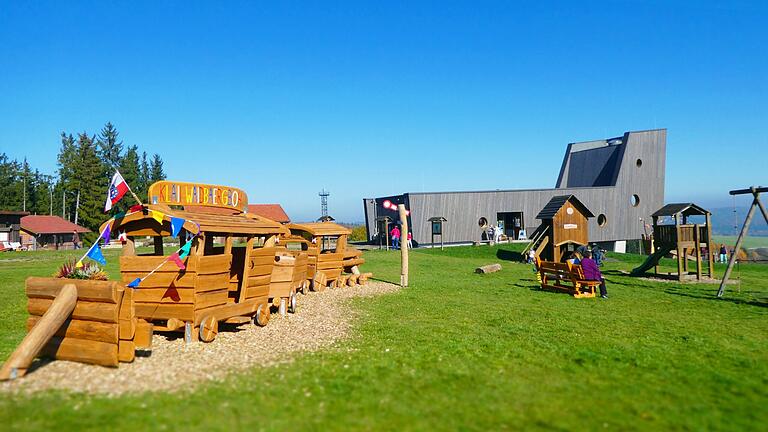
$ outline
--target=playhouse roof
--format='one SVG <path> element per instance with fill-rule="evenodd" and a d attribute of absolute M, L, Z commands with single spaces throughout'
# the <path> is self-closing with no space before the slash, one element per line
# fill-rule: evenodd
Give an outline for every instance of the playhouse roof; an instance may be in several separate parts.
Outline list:
<path fill-rule="evenodd" d="M 351 230 L 338 224 L 331 222 L 312 222 L 310 223 L 304 223 L 300 224 L 292 223 L 287 226 L 291 229 L 291 231 L 297 230 L 307 232 L 314 236 L 335 235 L 347 235 L 351 234 Z"/>
<path fill-rule="evenodd" d="M 653 217 L 664 216 L 673 216 L 676 214 L 681 213 L 686 216 L 697 215 L 705 215 L 710 214 L 710 212 L 693 203 L 671 203 L 664 206 L 652 214 Z"/>
<path fill-rule="evenodd" d="M 288 234 L 288 230 L 280 223 L 259 216 L 241 213 L 229 215 L 225 214 L 214 214 L 207 212 L 195 212 L 173 209 L 161 204 L 156 205 L 148 205 L 146 213 L 140 211 L 112 221 L 111 232 L 119 230 L 131 231 L 132 228 L 141 229 L 142 225 L 133 225 L 133 223 L 144 220 L 148 221 L 154 219 L 151 211 L 156 211 L 162 214 L 163 221 L 162 225 L 153 222 L 150 226 L 156 226 L 157 235 L 162 231 L 170 231 L 170 222 L 173 217 L 184 219 L 184 228 L 193 233 L 197 232 L 199 226 L 200 231 L 212 233 L 252 235 Z M 102 225 L 102 230 L 110 221 Z"/>
<path fill-rule="evenodd" d="M 552 219 L 555 215 L 566 202 L 570 201 L 572 205 L 578 208 L 580 212 L 586 216 L 587 218 L 594 217 L 587 207 L 573 195 L 563 195 L 559 196 L 556 196 L 551 199 L 539 213 L 536 217 L 538 219 Z"/>

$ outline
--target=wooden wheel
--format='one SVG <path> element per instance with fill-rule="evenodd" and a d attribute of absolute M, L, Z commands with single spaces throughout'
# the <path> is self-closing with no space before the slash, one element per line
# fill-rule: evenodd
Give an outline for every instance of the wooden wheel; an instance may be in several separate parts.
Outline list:
<path fill-rule="evenodd" d="M 317 282 L 313 280 L 311 283 L 311 287 L 312 291 L 319 292 L 323 292 L 326 288 L 326 286 Z"/>
<path fill-rule="evenodd" d="M 288 308 L 288 312 L 292 314 L 296 312 L 297 304 L 297 298 L 296 293 L 292 293 L 289 299 Z"/>
<path fill-rule="evenodd" d="M 214 340 L 218 332 L 218 322 L 216 318 L 212 315 L 208 315 L 202 319 L 200 324 L 199 331 L 199 339 L 204 342 L 210 342 Z"/>
<path fill-rule="evenodd" d="M 263 327 L 267 325 L 269 321 L 271 315 L 269 304 L 263 304 L 258 307 L 254 320 L 254 323 L 259 326 Z"/>

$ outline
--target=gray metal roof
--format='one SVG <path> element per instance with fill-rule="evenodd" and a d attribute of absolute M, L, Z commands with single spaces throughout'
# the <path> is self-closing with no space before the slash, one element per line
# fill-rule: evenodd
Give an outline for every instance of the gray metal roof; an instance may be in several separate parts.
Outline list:
<path fill-rule="evenodd" d="M 562 206 L 569 201 L 575 206 L 587 217 L 594 217 L 594 216 L 585 205 L 578 200 L 574 195 L 560 195 L 552 198 L 539 213 L 536 217 L 538 219 L 552 219 Z"/>
<path fill-rule="evenodd" d="M 703 215 L 710 214 L 710 212 L 693 203 L 671 203 L 665 205 L 651 215 L 654 217 L 663 216 L 673 216 L 676 214 L 681 213 L 686 216 L 697 215 Z"/>

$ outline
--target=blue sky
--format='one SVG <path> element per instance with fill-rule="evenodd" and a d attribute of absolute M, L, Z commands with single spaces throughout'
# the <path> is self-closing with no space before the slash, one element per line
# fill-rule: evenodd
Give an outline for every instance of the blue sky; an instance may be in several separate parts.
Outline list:
<path fill-rule="evenodd" d="M 60 131 L 96 133 L 107 120 L 116 124 L 125 142 L 162 155 L 169 178 L 233 185 L 247 190 L 251 202 L 281 202 L 294 219 L 315 219 L 319 213 L 318 190 L 328 188 L 330 213 L 342 221 L 361 221 L 362 198 L 403 192 L 553 187 L 567 143 L 618 136 L 629 130 L 668 128 L 666 201 L 693 200 L 709 206 L 729 204 L 728 190 L 765 182 L 768 115 L 768 8 L 765 2 L 632 2 L 465 2 L 214 2 L 0 2 L 0 150 L 47 172 L 54 172 Z"/>

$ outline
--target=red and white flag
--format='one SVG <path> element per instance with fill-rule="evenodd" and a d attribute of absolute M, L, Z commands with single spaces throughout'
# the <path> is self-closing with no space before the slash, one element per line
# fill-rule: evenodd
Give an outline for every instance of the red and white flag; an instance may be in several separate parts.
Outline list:
<path fill-rule="evenodd" d="M 128 192 L 129 188 L 126 182 L 118 171 L 116 171 L 111 180 L 108 191 L 105 206 L 104 212 L 106 213 Z"/>

